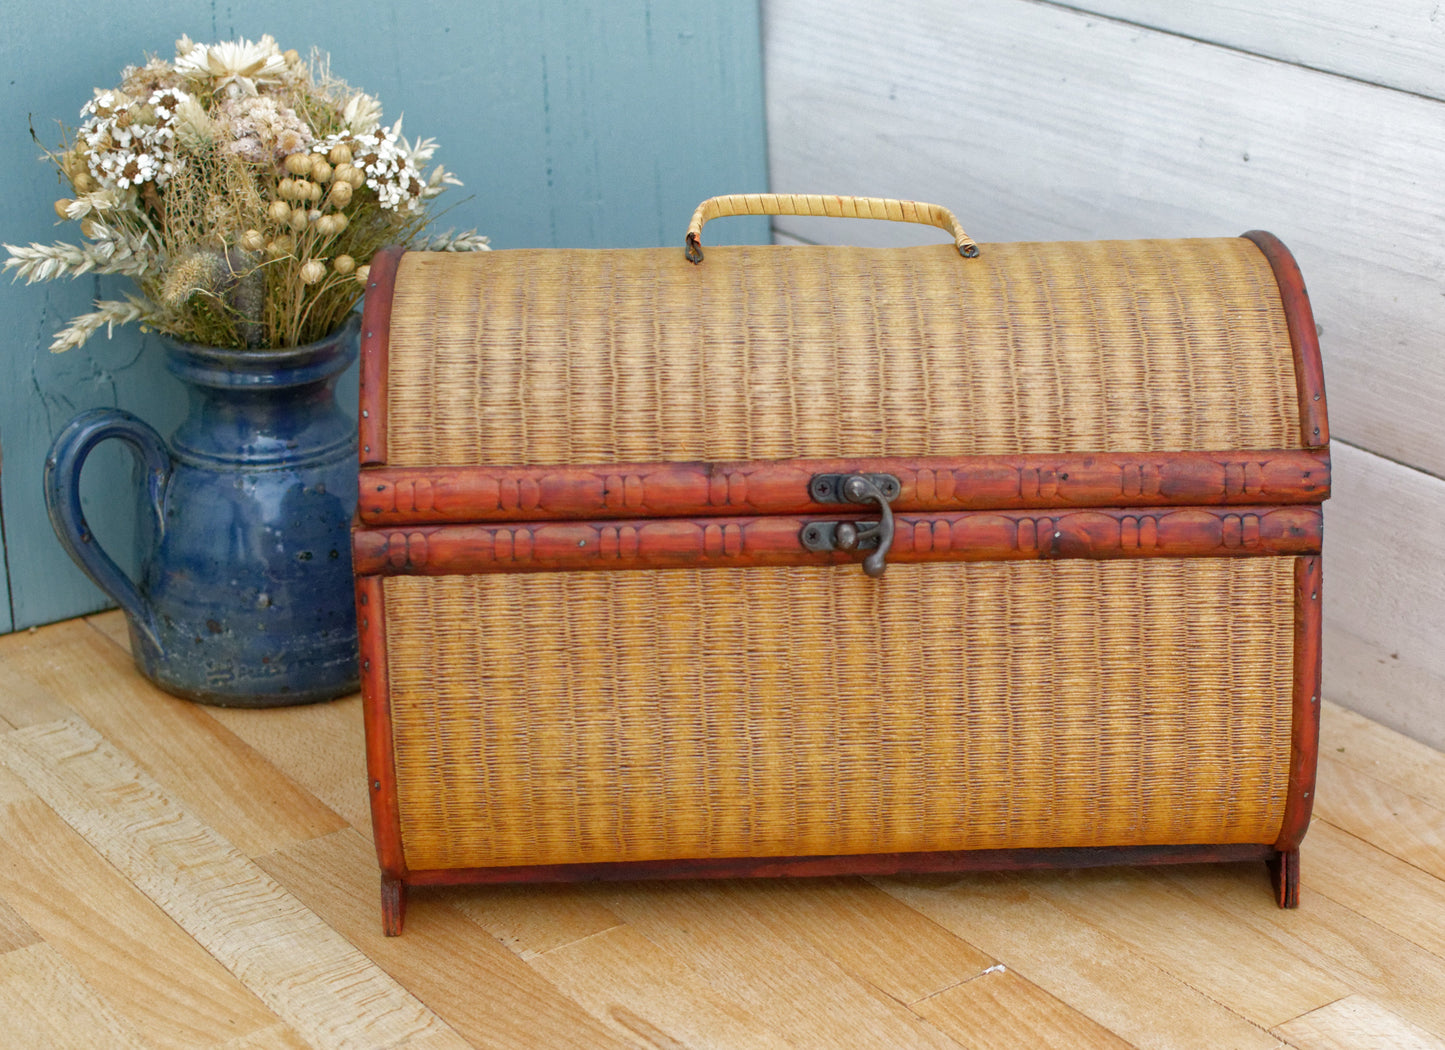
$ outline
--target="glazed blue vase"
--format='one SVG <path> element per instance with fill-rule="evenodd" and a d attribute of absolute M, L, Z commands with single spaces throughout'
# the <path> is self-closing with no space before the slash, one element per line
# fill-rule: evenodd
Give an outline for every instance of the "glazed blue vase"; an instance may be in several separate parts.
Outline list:
<path fill-rule="evenodd" d="M 358 667 L 349 528 L 357 497 L 356 427 L 335 401 L 336 380 L 357 355 L 358 315 L 332 335 L 309 346 L 271 351 L 236 351 L 167 342 L 165 367 L 187 387 L 190 410 L 167 446 L 153 429 L 126 411 L 100 408 L 78 416 L 58 435 L 47 457 L 44 484 L 47 506 L 56 534 L 76 563 L 126 614 L 136 666 L 168 693 L 219 706 L 262 707 L 314 703 L 356 690 Z M 95 540 L 81 511 L 80 473 L 90 450 L 111 437 L 132 446 L 143 468 L 136 581 L 127 577 Z"/>

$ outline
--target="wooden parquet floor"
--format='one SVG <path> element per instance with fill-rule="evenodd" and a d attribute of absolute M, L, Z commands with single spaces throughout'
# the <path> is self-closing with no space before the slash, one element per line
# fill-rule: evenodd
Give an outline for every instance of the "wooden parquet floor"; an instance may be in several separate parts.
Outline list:
<path fill-rule="evenodd" d="M 130 668 L 118 613 L 0 638 L 0 1046 L 23 1048 L 515 1047 L 520 1048 L 817 1048 L 1262 1048 L 1286 1045 L 1308 1050 L 1445 1046 L 1445 756 L 1336 706 L 1326 710 L 1316 818 L 1304 845 L 1302 905 L 1296 912 L 1275 909 L 1262 864 L 905 878 L 614 884 L 414 891 L 403 937 L 381 936 L 376 863 L 370 840 L 359 700 L 277 711 L 229 711 L 195 706 L 155 691 Z"/>

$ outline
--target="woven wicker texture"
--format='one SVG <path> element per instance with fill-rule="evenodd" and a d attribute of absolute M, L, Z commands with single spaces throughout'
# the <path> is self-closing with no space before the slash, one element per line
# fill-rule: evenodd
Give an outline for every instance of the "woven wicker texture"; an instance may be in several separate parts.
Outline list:
<path fill-rule="evenodd" d="M 885 456 L 1295 448 L 1301 445 L 1291 349 L 1277 286 L 1263 254 L 1244 238 L 1210 240 L 989 244 L 978 259 L 962 259 L 950 244 L 900 249 L 710 247 L 702 265 L 689 265 L 681 249 L 407 254 L 400 263 L 390 331 L 389 462 L 396 466 L 768 459 L 813 456 Z"/>
<path fill-rule="evenodd" d="M 630 860 L 1124 844 L 1273 842 L 1281 825 L 1290 750 L 1293 558 L 893 565 L 880 585 L 852 567 L 390 578 L 385 583 L 391 701 L 403 842 L 408 866 L 414 869 Z"/>

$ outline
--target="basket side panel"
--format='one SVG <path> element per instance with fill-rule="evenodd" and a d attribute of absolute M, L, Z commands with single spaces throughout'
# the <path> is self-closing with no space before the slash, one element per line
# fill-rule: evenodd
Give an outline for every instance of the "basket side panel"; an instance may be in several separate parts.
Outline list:
<path fill-rule="evenodd" d="M 544 864 L 981 849 L 1273 842 L 1280 832 L 1291 764 L 1294 558 L 894 565 L 880 585 L 852 568 L 693 570 L 386 579 L 385 592 L 400 819 L 407 867 L 414 870 Z"/>

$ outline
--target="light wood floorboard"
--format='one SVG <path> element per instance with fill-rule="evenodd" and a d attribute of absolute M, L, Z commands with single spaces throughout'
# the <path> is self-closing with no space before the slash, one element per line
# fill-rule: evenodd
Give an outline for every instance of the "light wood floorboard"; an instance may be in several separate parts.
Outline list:
<path fill-rule="evenodd" d="M 965 1047 L 1445 1047 L 1445 756 L 1333 705 L 1325 711 L 1318 807 L 1304 848 L 1302 907 L 1277 910 L 1260 864 L 894 878 L 608 884 L 414 890 L 403 937 L 382 937 L 356 698 L 296 710 L 220 711 L 170 700 L 131 670 L 117 613 L 0 640 L 0 918 L 0 1046 L 287 1048 L 382 1047 L 654 1048 Z"/>

